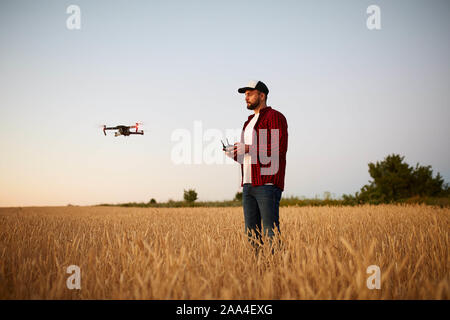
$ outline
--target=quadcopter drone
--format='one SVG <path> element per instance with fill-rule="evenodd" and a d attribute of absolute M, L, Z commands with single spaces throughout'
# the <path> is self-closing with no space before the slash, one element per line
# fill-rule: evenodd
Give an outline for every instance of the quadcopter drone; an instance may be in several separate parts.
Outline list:
<path fill-rule="evenodd" d="M 113 127 L 107 127 L 105 124 L 103 127 L 103 132 L 106 137 L 106 130 L 119 130 L 115 132 L 115 137 L 122 135 L 124 136 L 128 136 L 132 134 L 138 134 L 143 135 L 145 131 L 141 130 L 139 132 L 138 127 L 139 123 L 135 123 L 137 124 L 134 126 L 128 126 L 120 125 Z M 134 131 L 130 131 L 130 129 L 137 129 Z"/>

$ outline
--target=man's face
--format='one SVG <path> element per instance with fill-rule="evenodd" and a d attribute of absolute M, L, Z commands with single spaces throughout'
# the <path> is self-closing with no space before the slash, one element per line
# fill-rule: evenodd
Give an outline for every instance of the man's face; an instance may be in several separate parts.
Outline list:
<path fill-rule="evenodd" d="M 261 93 L 257 90 L 253 89 L 255 90 L 246 90 L 245 93 L 245 98 L 247 105 L 247 109 L 252 110 L 256 109 L 259 105 L 261 100 Z"/>

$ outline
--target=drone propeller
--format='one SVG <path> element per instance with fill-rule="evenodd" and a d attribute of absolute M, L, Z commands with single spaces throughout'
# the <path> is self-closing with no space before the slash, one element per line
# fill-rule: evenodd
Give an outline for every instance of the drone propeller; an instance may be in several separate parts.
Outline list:
<path fill-rule="evenodd" d="M 142 122 L 137 122 L 136 121 L 135 126 L 131 126 L 128 128 L 132 129 L 130 128 L 136 129 L 136 131 L 137 133 L 140 125 L 144 125 L 144 123 Z"/>

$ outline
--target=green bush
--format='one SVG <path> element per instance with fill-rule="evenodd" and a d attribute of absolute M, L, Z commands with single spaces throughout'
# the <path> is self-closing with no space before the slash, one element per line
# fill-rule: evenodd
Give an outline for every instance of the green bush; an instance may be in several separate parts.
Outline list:
<path fill-rule="evenodd" d="M 184 190 L 184 200 L 189 203 L 192 203 L 196 201 L 198 196 L 196 191 L 194 190 L 196 189 L 190 189 L 188 190 Z"/>
<path fill-rule="evenodd" d="M 444 197 L 449 195 L 449 188 L 448 183 L 444 185 L 444 181 L 439 172 L 434 178 L 431 166 L 420 166 L 417 162 L 416 167 L 412 167 L 403 161 L 405 158 L 399 155 L 393 154 L 386 157 L 383 161 L 374 163 L 369 163 L 369 174 L 373 179 L 368 185 L 364 185 L 359 192 L 356 192 L 355 196 L 344 195 L 344 201 L 350 203 L 354 202 L 375 204 L 384 203 L 394 203 L 402 199 L 406 199 L 417 196 L 422 197 Z"/>

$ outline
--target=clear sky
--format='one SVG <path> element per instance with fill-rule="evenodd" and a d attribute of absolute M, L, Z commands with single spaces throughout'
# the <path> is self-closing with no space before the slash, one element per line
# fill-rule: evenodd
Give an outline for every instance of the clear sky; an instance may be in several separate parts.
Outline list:
<path fill-rule="evenodd" d="M 421 1 L 263 1 L 3 1 L 0 5 L 0 206 L 61 205 L 73 204 L 86 205 L 102 203 L 180 200 L 184 189 L 195 188 L 201 201 L 231 199 L 240 188 L 240 167 L 236 164 L 224 163 L 175 164 L 171 156 L 177 142 L 171 138 L 174 132 L 184 129 L 193 134 L 196 121 L 200 121 L 203 132 L 215 129 L 226 135 L 226 130 L 239 130 L 250 113 L 237 89 L 252 79 L 263 80 L 269 88 L 268 104 L 283 113 L 288 120 L 289 142 L 284 196 L 293 195 L 311 197 L 329 191 L 337 197 L 345 193 L 354 193 L 370 180 L 367 163 L 383 160 L 388 154 L 400 153 L 410 165 L 428 165 L 450 182 L 449 120 L 450 116 L 450 4 L 449 0 Z M 102 134 L 100 125 L 133 124 L 137 121 L 143 122 L 144 136 L 116 137 Z M 81 30 L 68 30 L 66 8 L 73 3 L 81 8 Z M 381 12 L 381 30 L 369 30 L 366 25 L 368 5 L 379 5 Z"/>

